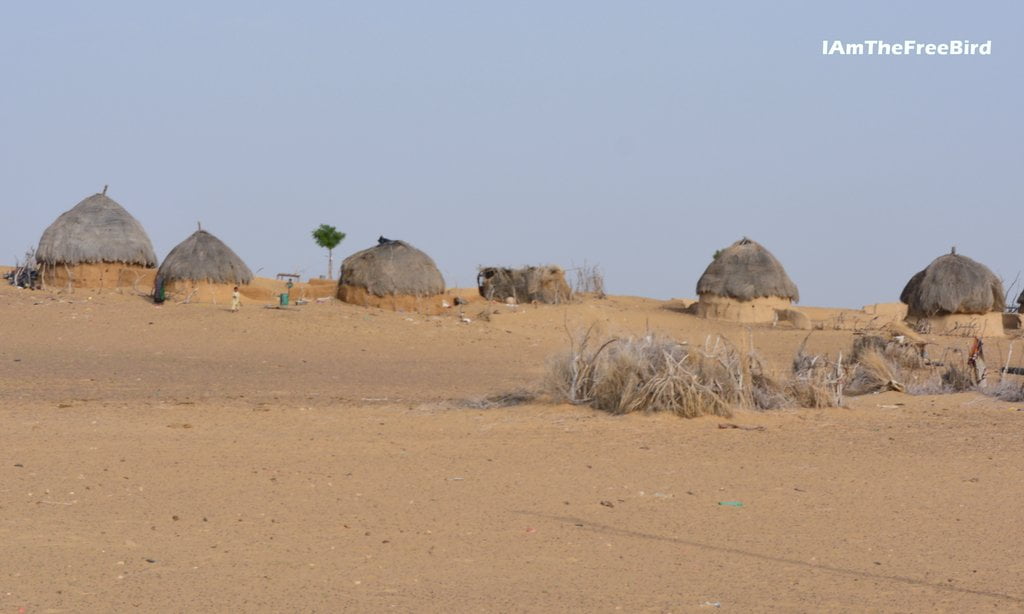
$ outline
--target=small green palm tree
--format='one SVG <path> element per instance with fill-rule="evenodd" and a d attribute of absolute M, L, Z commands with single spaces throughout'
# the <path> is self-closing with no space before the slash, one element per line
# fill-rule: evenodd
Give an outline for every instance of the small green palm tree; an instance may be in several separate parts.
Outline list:
<path fill-rule="evenodd" d="M 328 267 L 328 279 L 333 279 L 333 249 L 345 238 L 346 234 L 337 230 L 333 225 L 322 224 L 312 231 L 312 235 L 317 245 L 328 250 L 328 256 L 329 260 Z"/>

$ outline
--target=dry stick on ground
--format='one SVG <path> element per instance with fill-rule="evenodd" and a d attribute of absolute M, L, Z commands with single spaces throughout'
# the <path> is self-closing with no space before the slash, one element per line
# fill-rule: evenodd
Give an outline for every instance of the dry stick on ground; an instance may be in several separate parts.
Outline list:
<path fill-rule="evenodd" d="M 593 294 L 600 298 L 604 298 L 605 296 L 603 275 L 598 265 L 588 263 L 584 261 L 583 265 L 569 269 L 575 273 L 573 292 L 577 294 Z"/>
<path fill-rule="evenodd" d="M 1009 373 L 1009 365 L 1012 357 L 1015 341 L 1011 341 L 1009 347 L 1007 356 L 1002 373 Z"/>
<path fill-rule="evenodd" d="M 837 361 L 835 372 L 836 402 L 837 406 L 842 406 L 843 402 L 843 386 L 845 377 L 845 373 L 843 369 L 843 355 L 840 350 Z"/>
<path fill-rule="evenodd" d="M 603 343 L 594 354 L 588 360 L 585 356 L 586 338 L 581 345 L 580 352 L 574 359 L 572 364 L 571 399 L 573 403 L 578 404 L 588 403 L 594 400 L 592 391 L 595 367 L 602 352 L 614 343 L 618 342 L 617 337 Z"/>
<path fill-rule="evenodd" d="M 731 423 L 719 423 L 718 426 L 719 429 L 735 429 L 749 431 L 765 431 L 767 427 L 761 426 L 747 426 Z"/>
<path fill-rule="evenodd" d="M 787 386 L 787 392 L 800 407 L 829 407 L 842 405 L 846 376 L 841 353 L 835 364 L 829 361 L 827 357 L 807 354 L 806 346 L 812 334 L 808 334 L 799 347 L 792 363 L 792 379 Z"/>
<path fill-rule="evenodd" d="M 822 356 L 807 356 L 804 350 L 806 340 L 794 362 L 792 379 L 778 384 L 766 374 L 753 346 L 753 336 L 750 331 L 744 346 L 737 347 L 721 336 L 706 336 L 703 347 L 695 347 L 666 338 L 649 335 L 624 339 L 612 338 L 593 351 L 595 326 L 591 326 L 582 336 L 572 334 L 565 326 L 571 343 L 569 352 L 551 360 L 548 375 L 548 386 L 555 396 L 573 404 L 587 404 L 595 408 L 618 414 L 642 411 L 668 411 L 684 417 L 707 415 L 729 416 L 734 406 L 762 410 L 788 406 L 827 407 L 841 405 L 844 396 L 846 374 L 842 355 L 834 362 Z"/>
<path fill-rule="evenodd" d="M 73 278 L 72 280 L 73 275 L 70 269 L 66 263 L 62 263 L 65 269 L 67 281 L 65 289 L 70 292 L 73 291 Z"/>
<path fill-rule="evenodd" d="M 590 357 L 585 356 L 594 328 L 593 324 L 589 327 L 582 337 L 578 345 L 574 336 L 569 329 L 566 320 L 564 326 L 570 341 L 570 376 L 566 392 L 569 402 L 573 404 L 586 404 L 593 401 L 593 380 L 594 370 L 598 359 L 603 351 L 611 344 L 617 342 L 619 338 L 613 338 L 607 341 Z"/>

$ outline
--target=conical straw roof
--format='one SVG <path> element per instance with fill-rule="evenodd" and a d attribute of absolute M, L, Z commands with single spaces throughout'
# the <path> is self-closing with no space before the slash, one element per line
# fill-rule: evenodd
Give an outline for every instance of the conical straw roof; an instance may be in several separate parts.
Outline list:
<path fill-rule="evenodd" d="M 769 251 L 757 242 L 745 237 L 720 251 L 697 282 L 697 295 L 706 294 L 730 298 L 742 301 L 765 297 L 779 297 L 797 302 L 799 298 L 798 289 L 789 277 L 781 264 Z"/>
<path fill-rule="evenodd" d="M 156 265 L 157 259 L 151 242 L 142 225 L 118 203 L 104 194 L 98 193 L 85 199 L 59 217 L 43 233 L 36 252 L 37 262 L 42 265 L 97 263 L 101 262 L 122 263 L 152 267 Z"/>
<path fill-rule="evenodd" d="M 253 275 L 248 266 L 221 240 L 207 231 L 200 229 L 172 249 L 159 268 L 157 277 L 167 282 L 178 280 L 207 281 L 226 284 L 247 284 L 252 281 Z"/>

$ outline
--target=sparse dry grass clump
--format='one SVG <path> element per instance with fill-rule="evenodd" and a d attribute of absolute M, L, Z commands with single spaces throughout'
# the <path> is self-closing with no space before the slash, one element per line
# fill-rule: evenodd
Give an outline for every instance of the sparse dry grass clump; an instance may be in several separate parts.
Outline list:
<path fill-rule="evenodd" d="M 945 390 L 949 392 L 963 392 L 975 389 L 976 385 L 974 377 L 967 368 L 955 365 L 949 365 L 943 372 L 941 376 L 941 381 Z"/>
<path fill-rule="evenodd" d="M 855 364 L 872 353 L 878 353 L 896 368 L 902 370 L 914 370 L 926 367 L 927 362 L 918 346 L 912 343 L 902 342 L 895 339 L 888 339 L 879 335 L 863 335 L 855 338 L 852 350 L 850 354 L 850 363 Z"/>
<path fill-rule="evenodd" d="M 688 417 L 706 415 L 731 416 L 730 406 L 738 397 L 736 384 L 727 366 L 716 357 L 693 352 L 685 345 L 669 339 L 651 337 L 620 339 L 614 338 L 596 345 L 589 332 L 569 352 L 553 359 L 550 364 L 547 388 L 557 397 L 575 404 L 584 404 L 616 414 L 665 411 Z"/>
<path fill-rule="evenodd" d="M 613 338 L 597 344 L 589 330 L 578 342 L 574 338 L 569 352 L 553 358 L 549 365 L 546 388 L 555 399 L 589 406 L 616 414 L 636 412 L 670 412 L 683 417 L 710 415 L 731 417 L 733 407 L 756 409 L 774 409 L 803 403 L 803 399 L 812 399 L 812 408 L 839 404 L 837 393 L 813 390 L 815 386 L 828 387 L 830 379 L 822 370 L 821 375 L 807 376 L 804 381 L 780 383 L 766 373 L 753 350 L 742 352 L 722 337 L 707 340 L 703 347 L 694 347 L 668 338 L 651 335 L 638 338 Z"/>
<path fill-rule="evenodd" d="M 982 389 L 982 393 L 1006 402 L 1015 403 L 1019 403 L 1024 402 L 1024 383 L 1015 381 L 1008 381 L 1004 379 L 999 384 Z"/>
<path fill-rule="evenodd" d="M 855 339 L 850 356 L 851 369 L 847 391 L 850 395 L 861 395 L 892 390 L 914 394 L 938 394 L 950 392 L 952 385 L 936 369 L 939 365 L 928 362 L 920 344 L 908 342 L 902 335 L 889 338 L 877 335 L 866 335 Z M 958 371 L 949 377 L 958 376 Z"/>
<path fill-rule="evenodd" d="M 874 334 L 865 334 L 854 338 L 854 342 L 849 357 L 851 365 L 859 362 L 863 356 L 872 351 L 884 353 L 888 344 L 888 340 L 884 337 Z"/>
<path fill-rule="evenodd" d="M 539 397 L 538 393 L 532 390 L 520 389 L 509 392 L 494 394 L 479 398 L 466 400 L 461 403 L 462 406 L 471 409 L 490 409 L 510 407 L 529 404 L 537 401 Z"/>
<path fill-rule="evenodd" d="M 824 408 L 842 406 L 844 394 L 855 396 L 893 390 L 918 395 L 946 394 L 974 390 L 1011 402 L 1024 402 L 1024 384 L 1003 383 L 985 388 L 977 383 L 985 371 L 981 353 L 968 360 L 964 352 L 949 347 L 939 361 L 926 358 L 922 343 L 900 333 L 890 336 L 868 335 L 857 337 L 846 359 L 841 352 L 835 359 L 806 352 L 807 338 L 796 353 L 789 376 L 776 380 L 764 370 L 752 346 L 742 350 L 722 337 L 708 338 L 701 348 L 660 336 L 613 338 L 598 342 L 590 330 L 578 340 L 571 336 L 571 350 L 550 360 L 545 389 L 553 400 L 589 406 L 616 414 L 636 412 L 670 412 L 683 417 L 710 415 L 729 417 L 733 407 L 762 410 L 786 407 Z"/>
<path fill-rule="evenodd" d="M 974 371 L 966 362 L 961 360 L 961 362 L 947 364 L 941 361 L 925 368 L 915 374 L 916 380 L 906 385 L 906 393 L 913 395 L 938 395 L 980 390 Z"/>
<path fill-rule="evenodd" d="M 792 379 L 786 387 L 786 391 L 793 404 L 797 406 L 811 408 L 834 407 L 842 405 L 843 385 L 843 371 L 841 362 L 833 362 L 825 356 L 807 354 L 806 349 L 806 338 L 794 358 L 792 366 Z"/>
<path fill-rule="evenodd" d="M 851 371 L 846 391 L 852 396 L 893 390 L 916 395 L 935 395 L 962 392 L 978 389 L 977 374 L 960 351 L 948 348 L 941 360 L 931 361 L 926 358 L 920 344 L 907 342 L 903 337 L 898 336 L 888 339 L 874 334 L 856 338 L 851 353 Z"/>
<path fill-rule="evenodd" d="M 847 393 L 854 396 L 891 390 L 905 392 L 905 387 L 902 381 L 902 371 L 896 361 L 877 349 L 868 349 L 857 354 L 858 358 L 854 365 L 847 389 Z"/>
<path fill-rule="evenodd" d="M 592 295 L 598 298 L 605 298 L 604 275 L 599 265 L 593 264 L 585 261 L 582 265 L 572 269 L 574 272 L 574 278 L 572 284 L 572 292 L 575 294 Z"/>

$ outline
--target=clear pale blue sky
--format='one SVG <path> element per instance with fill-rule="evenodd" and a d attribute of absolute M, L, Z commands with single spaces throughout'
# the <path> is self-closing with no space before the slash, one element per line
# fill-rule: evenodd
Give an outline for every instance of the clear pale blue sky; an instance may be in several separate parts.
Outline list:
<path fill-rule="evenodd" d="M 264 276 L 295 269 L 311 276 L 326 273 L 326 256 L 308 236 L 323 221 L 348 232 L 337 258 L 371 245 L 380 234 L 409 241 L 434 256 L 450 285 L 472 285 L 478 264 L 599 263 L 610 292 L 658 297 L 689 296 L 714 250 L 748 234 L 781 258 L 807 304 L 852 306 L 896 299 L 906 279 L 954 244 L 1010 281 L 1024 266 L 1022 250 L 1024 8 L 1018 2 L 555 2 L 246 2 L 10 2 L 0 10 L 0 180 L 5 188 L 0 225 L 0 262 L 13 263 L 57 215 L 103 187 L 145 225 L 161 258 L 201 222 Z M 822 39 L 865 40 L 993 40 L 989 57 L 823 57 Z"/>

